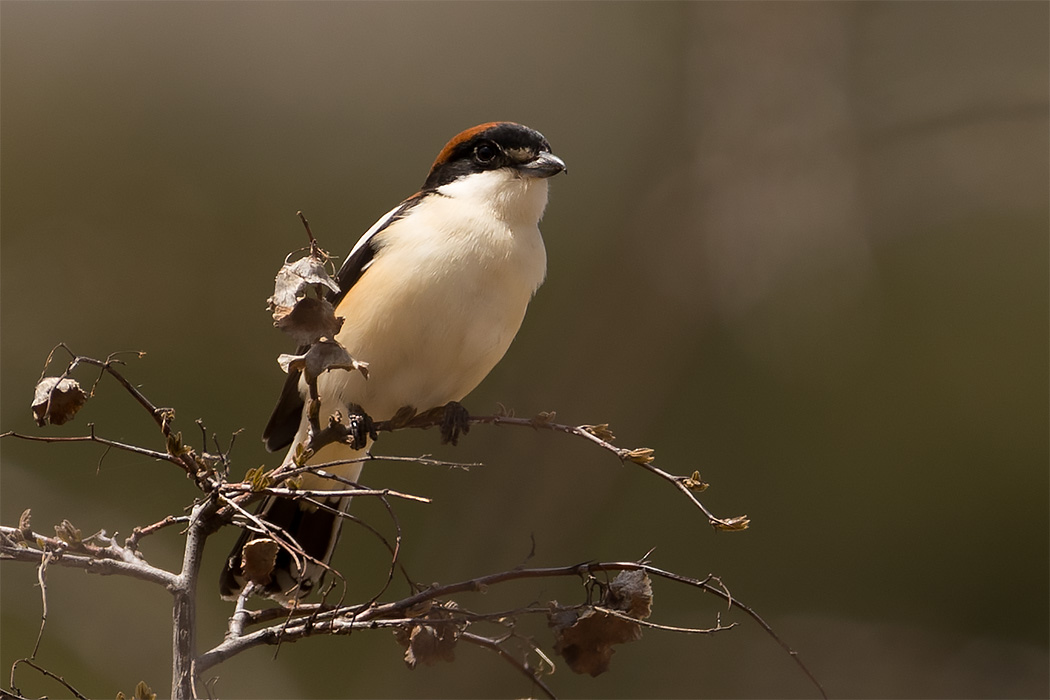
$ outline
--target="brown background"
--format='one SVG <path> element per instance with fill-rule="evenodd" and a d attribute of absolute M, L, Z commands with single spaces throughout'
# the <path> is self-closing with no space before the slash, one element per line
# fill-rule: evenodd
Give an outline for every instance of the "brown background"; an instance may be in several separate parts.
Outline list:
<path fill-rule="evenodd" d="M 698 468 L 713 487 L 703 498 L 717 513 L 752 517 L 747 534 L 714 534 L 669 486 L 571 438 L 479 427 L 455 450 L 439 448 L 433 433 L 383 438 L 378 450 L 486 462 L 467 474 L 404 464 L 369 468 L 365 481 L 433 496 L 433 506 L 403 505 L 406 566 L 422 581 L 448 581 L 518 565 L 536 541 L 536 566 L 651 555 L 654 564 L 695 576 L 716 573 L 799 650 L 833 695 L 844 697 L 1046 696 L 1048 689 L 1048 98 L 1048 6 L 1044 3 L 657 4 L 3 3 L 0 7 L 2 179 L 2 426 L 32 431 L 28 400 L 46 354 L 59 340 L 95 357 L 130 348 L 149 352 L 127 372 L 158 403 L 175 406 L 183 433 L 196 437 L 198 416 L 222 439 L 244 427 L 234 452 L 238 473 L 269 460 L 257 438 L 281 381 L 274 358 L 290 346 L 271 326 L 264 303 L 282 256 L 304 240 L 294 212 L 302 208 L 329 249 L 342 254 L 377 217 L 417 187 L 442 143 L 461 129 L 493 118 L 518 120 L 544 131 L 571 171 L 555 180 L 545 223 L 550 272 L 508 357 L 467 402 L 478 413 L 502 402 L 523 415 L 554 409 L 567 423 L 610 422 L 623 445 L 654 447 L 661 466 L 684 474 Z M 389 632 L 376 632 L 247 653 L 218 669 L 221 697 L 522 696 L 531 689 L 508 665 L 475 649 L 462 649 L 455 664 L 407 672 Z M 169 693 L 169 596 L 144 584 L 54 568 L 49 575 L 50 616 L 39 660 L 91 696 L 110 697 L 142 680 Z M 66 517 L 86 532 L 130 530 L 180 508 L 195 492 L 171 467 L 87 446 L 42 446 L 2 442 L 0 521 L 11 525 L 27 506 L 41 532 Z M 807 696 L 814 692 L 788 658 L 754 624 L 712 638 L 653 632 L 616 653 L 610 673 L 594 680 L 561 669 L 550 682 L 567 697 Z M 33 567 L 3 564 L 1 675 L 32 647 L 40 617 Z M 106 436 L 161 447 L 148 420 L 109 382 L 76 423 L 54 433 L 81 434 L 90 420 Z M 721 608 L 716 601 L 664 583 L 656 588 L 655 622 L 709 626 Z M 229 609 L 212 591 L 231 532 L 209 546 L 201 604 L 201 645 L 219 641 Z M 353 576 L 356 597 L 375 591 L 379 547 L 357 532 L 346 535 L 336 563 Z M 578 599 L 578 586 L 569 581 L 510 590 L 512 601 Z M 148 542 L 146 552 L 158 565 L 177 565 L 179 540 L 172 531 Z M 60 696 L 60 688 L 26 672 L 18 677 L 26 693 Z M 492 610 L 507 602 L 492 594 L 469 603 Z M 376 506 L 360 503 L 360 513 L 384 523 Z M 547 644 L 543 623 L 525 629 Z"/>

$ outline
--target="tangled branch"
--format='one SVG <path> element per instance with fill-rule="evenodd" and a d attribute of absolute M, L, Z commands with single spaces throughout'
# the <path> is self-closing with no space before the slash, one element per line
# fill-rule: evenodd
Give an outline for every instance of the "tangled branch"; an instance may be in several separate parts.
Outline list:
<path fill-rule="evenodd" d="M 122 545 L 104 531 L 85 537 L 66 520 L 51 537 L 32 530 L 27 509 L 17 527 L 0 526 L 0 559 L 36 564 L 41 583 L 47 567 L 76 567 L 97 574 L 126 576 L 164 587 L 173 595 L 173 697 L 197 697 L 201 675 L 238 653 L 260 646 L 295 642 L 312 636 L 346 634 L 356 630 L 394 629 L 409 665 L 451 660 L 458 641 L 490 651 L 506 661 L 549 697 L 555 696 L 542 677 L 556 666 L 536 642 L 515 632 L 511 622 L 523 616 L 545 616 L 555 636 L 555 650 L 575 672 L 597 674 L 607 668 L 612 646 L 639 639 L 642 629 L 689 634 L 714 634 L 734 628 L 738 622 L 723 625 L 719 614 L 710 628 L 685 627 L 648 621 L 653 599 L 648 577 L 680 583 L 719 598 L 754 621 L 789 654 L 823 696 L 823 689 L 796 654 L 753 609 L 735 599 L 717 577 L 691 578 L 639 562 L 596 562 L 558 567 L 512 569 L 451 583 L 420 588 L 405 576 L 413 592 L 396 600 L 381 601 L 398 567 L 403 537 L 392 500 L 430 504 L 429 497 L 383 488 L 370 488 L 332 473 L 330 469 L 345 462 L 305 465 L 291 462 L 269 470 L 251 469 L 242 482 L 229 481 L 233 440 L 224 451 L 213 435 L 216 453 L 206 451 L 207 434 L 201 421 L 202 447 L 194 448 L 173 428 L 175 411 L 154 405 L 123 376 L 116 354 L 102 361 L 72 353 L 65 345 L 56 346 L 47 361 L 63 348 L 72 358 L 60 376 L 42 377 L 33 410 L 42 424 L 67 422 L 94 393 L 103 376 L 112 377 L 157 424 L 165 445 L 163 451 L 100 437 L 91 423 L 85 436 L 58 437 L 6 432 L 0 438 L 45 442 L 90 442 L 172 464 L 189 476 L 201 496 L 184 516 L 167 515 L 152 524 L 135 528 Z M 220 528 L 234 522 L 287 550 L 299 565 L 309 561 L 332 571 L 326 564 L 309 556 L 290 535 L 247 510 L 251 502 L 266 495 L 302 501 L 364 526 L 383 543 L 390 555 L 389 571 L 381 590 L 364 603 L 326 603 L 329 586 L 322 602 L 253 610 L 246 606 L 254 587 L 249 582 L 238 599 L 223 640 L 199 655 L 197 650 L 195 602 L 206 540 Z M 525 419 L 502 412 L 485 416 L 461 415 L 464 425 L 513 426 L 568 434 L 585 440 L 675 486 L 718 530 L 737 531 L 748 528 L 747 516 L 725 518 L 714 515 L 696 496 L 707 487 L 697 472 L 685 477 L 657 468 L 651 448 L 619 448 L 608 425 L 569 425 L 555 422 L 553 412 Z M 584 582 L 587 600 L 571 605 L 549 603 L 493 612 L 475 612 L 455 600 L 513 580 L 577 577 Z M 181 569 L 174 573 L 150 564 L 140 547 L 144 539 L 179 525 L 186 541 Z M 396 534 L 392 541 L 371 525 L 322 501 L 330 497 L 377 497 L 385 506 Z M 445 426 L 441 413 L 405 411 L 390 421 L 367 423 L 372 433 Z M 429 458 L 366 455 L 350 461 L 394 461 L 468 470 L 478 465 Z M 299 483 L 306 472 L 341 485 L 332 490 L 303 489 Z M 100 369 L 86 394 L 71 375 L 81 365 Z M 29 665 L 78 693 L 59 676 L 33 663 L 35 654 L 12 667 L 11 688 L 15 693 L 14 672 L 18 665 Z M 354 441 L 351 431 L 318 430 L 317 439 Z M 495 636 L 479 634 L 472 627 L 479 623 L 494 624 L 503 631 Z M 43 606 L 40 635 L 46 624 L 46 591 L 41 585 Z"/>

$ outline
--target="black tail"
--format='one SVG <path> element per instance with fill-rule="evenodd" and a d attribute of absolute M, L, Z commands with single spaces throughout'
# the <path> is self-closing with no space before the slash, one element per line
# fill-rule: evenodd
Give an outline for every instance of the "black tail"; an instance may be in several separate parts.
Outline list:
<path fill-rule="evenodd" d="M 321 501 L 326 509 L 301 500 L 271 497 L 262 503 L 257 513 L 259 518 L 287 533 L 310 558 L 328 564 L 339 537 L 342 521 L 331 509 L 343 511 L 349 498 L 331 498 Z M 308 560 L 301 571 L 289 550 L 282 547 L 278 549 L 273 571 L 267 582 L 256 582 L 258 594 L 284 602 L 289 602 L 305 596 L 320 585 L 324 578 L 325 568 Z M 266 536 L 249 530 L 243 530 L 227 560 L 220 577 L 220 594 L 226 600 L 237 600 L 246 582 L 242 570 L 242 549 L 248 541 Z"/>

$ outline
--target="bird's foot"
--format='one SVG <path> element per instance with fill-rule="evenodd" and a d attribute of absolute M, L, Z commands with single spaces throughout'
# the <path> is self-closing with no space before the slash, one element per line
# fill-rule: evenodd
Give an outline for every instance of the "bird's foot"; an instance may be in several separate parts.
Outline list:
<path fill-rule="evenodd" d="M 361 406 L 351 403 L 348 407 L 347 425 L 347 434 L 351 441 L 351 446 L 357 449 L 362 449 L 367 446 L 369 437 L 374 441 L 378 437 L 374 422 Z"/>
<path fill-rule="evenodd" d="M 440 425 L 442 444 L 450 444 L 457 446 L 459 437 L 468 433 L 470 428 L 470 415 L 467 409 L 457 401 L 451 401 L 444 406 L 442 410 L 442 421 Z"/>

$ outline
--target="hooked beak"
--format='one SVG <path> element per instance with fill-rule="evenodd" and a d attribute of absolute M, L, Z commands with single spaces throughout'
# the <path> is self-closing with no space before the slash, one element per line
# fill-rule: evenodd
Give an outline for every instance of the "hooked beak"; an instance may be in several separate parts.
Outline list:
<path fill-rule="evenodd" d="M 527 177 L 546 178 L 567 170 L 565 163 L 559 158 L 551 153 L 547 152 L 541 152 L 533 159 L 517 166 L 518 170 Z"/>

